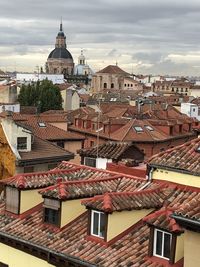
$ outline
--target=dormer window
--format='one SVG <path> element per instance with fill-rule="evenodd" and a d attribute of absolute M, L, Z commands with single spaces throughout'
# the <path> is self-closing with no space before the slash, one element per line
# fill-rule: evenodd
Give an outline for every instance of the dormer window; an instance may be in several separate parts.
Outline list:
<path fill-rule="evenodd" d="M 60 211 L 60 201 L 58 200 L 51 199 L 45 198 L 44 201 L 44 206 L 43 204 L 44 210 L 44 222 L 47 223 L 55 225 L 59 227 L 60 225 L 60 216 L 61 218 Z"/>
<path fill-rule="evenodd" d="M 104 212 L 100 212 L 95 210 L 92 210 L 91 213 L 91 219 L 90 234 L 93 236 L 98 237 L 104 239 L 105 237 L 106 221 L 106 214 Z"/>
<path fill-rule="evenodd" d="M 158 229 L 155 229 L 154 232 L 154 240 L 153 255 L 159 257 L 170 260 L 171 246 L 172 238 L 172 234 L 169 233 Z"/>
<path fill-rule="evenodd" d="M 26 150 L 27 148 L 27 137 L 17 137 L 17 149 L 20 150 Z"/>

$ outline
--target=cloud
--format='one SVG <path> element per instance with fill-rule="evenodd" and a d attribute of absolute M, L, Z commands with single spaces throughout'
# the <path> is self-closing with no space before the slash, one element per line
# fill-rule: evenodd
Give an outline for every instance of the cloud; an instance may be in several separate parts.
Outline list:
<path fill-rule="evenodd" d="M 6 57 L 7 53 L 12 55 L 13 60 L 23 65 L 24 56 L 26 56 L 26 61 L 24 65 L 29 70 L 33 70 L 35 66 L 35 62 L 40 65 L 44 65 L 49 53 L 54 47 L 56 34 L 59 28 L 60 17 L 63 16 L 63 24 L 67 39 L 68 48 L 73 55 L 76 62 L 81 48 L 87 49 L 86 54 L 88 61 L 97 70 L 107 64 L 113 64 L 117 60 L 120 65 L 128 71 L 135 67 L 135 72 L 142 72 L 143 73 L 151 71 L 158 73 L 162 70 L 168 73 L 188 73 L 190 69 L 192 75 L 197 72 L 200 61 L 199 55 L 200 51 L 200 37 L 198 33 L 200 30 L 199 18 L 200 12 L 200 4 L 199 0 L 192 0 L 188 2 L 184 2 L 180 0 L 170 0 L 166 1 L 156 0 L 126 0 L 122 1 L 118 0 L 113 1 L 109 0 L 58 0 L 60 1 L 46 0 L 42 1 L 38 0 L 9 0 L 11 1 L 2 0 L 0 3 L 0 67 L 13 68 Z"/>

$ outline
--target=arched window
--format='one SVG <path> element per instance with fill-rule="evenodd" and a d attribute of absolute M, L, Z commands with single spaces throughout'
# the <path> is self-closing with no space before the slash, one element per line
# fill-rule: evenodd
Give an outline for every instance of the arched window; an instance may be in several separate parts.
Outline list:
<path fill-rule="evenodd" d="M 114 83 L 111 83 L 111 88 L 114 88 Z"/>
<path fill-rule="evenodd" d="M 107 83 L 104 83 L 104 89 L 108 88 L 107 87 Z"/>

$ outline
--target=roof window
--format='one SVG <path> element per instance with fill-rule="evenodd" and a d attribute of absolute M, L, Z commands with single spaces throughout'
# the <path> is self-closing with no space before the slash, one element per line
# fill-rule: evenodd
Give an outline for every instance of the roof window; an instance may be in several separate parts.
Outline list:
<path fill-rule="evenodd" d="M 133 127 L 135 131 L 139 133 L 139 132 L 143 132 L 143 128 L 140 126 L 135 126 Z"/>
<path fill-rule="evenodd" d="M 149 125 L 145 125 L 145 128 L 150 131 L 154 131 L 154 129 L 150 126 Z"/>
<path fill-rule="evenodd" d="M 43 122 L 38 122 L 39 127 L 46 127 L 46 124 Z"/>

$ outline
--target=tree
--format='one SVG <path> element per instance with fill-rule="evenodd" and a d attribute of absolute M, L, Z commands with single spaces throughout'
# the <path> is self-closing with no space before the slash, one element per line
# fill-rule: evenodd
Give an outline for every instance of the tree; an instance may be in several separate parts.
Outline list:
<path fill-rule="evenodd" d="M 50 81 L 46 79 L 40 82 L 33 83 L 26 85 L 22 85 L 18 98 L 19 103 L 24 106 L 33 106 L 37 107 L 39 112 L 43 112 L 52 109 L 57 110 L 62 109 L 62 97 L 59 88 Z"/>

